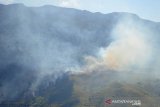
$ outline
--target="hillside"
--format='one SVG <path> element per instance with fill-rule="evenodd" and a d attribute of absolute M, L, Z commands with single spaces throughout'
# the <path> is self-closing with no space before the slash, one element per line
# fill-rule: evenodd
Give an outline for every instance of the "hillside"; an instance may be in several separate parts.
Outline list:
<path fill-rule="evenodd" d="M 88 103 L 90 96 L 97 96 L 97 92 L 99 101 L 95 100 L 96 104 L 91 106 L 96 107 L 103 107 L 105 97 L 135 97 L 142 98 L 146 103 L 141 102 L 143 107 L 151 107 L 149 104 L 157 103 L 160 92 L 159 64 L 160 58 L 159 59 L 160 33 L 160 23 L 158 23 L 141 18 L 135 14 L 122 12 L 116 12 L 107 14 L 97 13 L 92 13 L 88 11 L 69 8 L 56 7 L 48 5 L 39 7 L 28 7 L 22 4 L 1 5 L 0 6 L 0 97 L 1 107 L 8 107 L 7 104 L 14 103 L 16 107 L 17 103 L 22 105 L 26 104 L 31 107 L 46 107 L 50 105 L 54 107 L 84 107 L 83 103 Z"/>

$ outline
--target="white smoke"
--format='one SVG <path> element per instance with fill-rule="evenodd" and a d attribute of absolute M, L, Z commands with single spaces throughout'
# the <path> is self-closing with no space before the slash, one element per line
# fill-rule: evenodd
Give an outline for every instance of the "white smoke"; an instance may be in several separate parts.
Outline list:
<path fill-rule="evenodd" d="M 73 8 L 78 8 L 79 6 L 79 2 L 76 0 L 59 0 L 59 6 Z"/>
<path fill-rule="evenodd" d="M 0 0 L 0 4 L 10 4 L 14 3 L 14 0 Z"/>
<path fill-rule="evenodd" d="M 122 18 L 117 25 L 113 30 L 111 34 L 112 36 L 112 41 L 110 45 L 104 48 L 105 47 L 100 48 L 99 55 L 96 57 L 89 56 L 85 57 L 86 65 L 79 70 L 82 72 L 102 71 L 110 70 L 119 71 L 133 71 L 142 72 L 146 70 L 150 65 L 151 59 L 152 61 L 153 51 L 153 44 L 154 43 L 150 42 L 150 36 L 152 36 L 148 34 L 147 28 L 140 23 L 138 23 L 134 20 L 127 17 L 124 18 Z"/>

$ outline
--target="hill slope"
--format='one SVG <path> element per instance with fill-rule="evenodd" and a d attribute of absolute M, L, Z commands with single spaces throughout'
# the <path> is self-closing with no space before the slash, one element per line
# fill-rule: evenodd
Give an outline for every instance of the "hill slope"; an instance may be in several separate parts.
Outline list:
<path fill-rule="evenodd" d="M 120 96 L 137 95 L 136 97 L 145 97 L 146 102 L 158 101 L 154 99 L 159 95 L 158 85 L 159 87 L 159 79 L 142 79 L 133 82 L 123 83 L 123 77 L 115 72 L 108 70 L 103 70 L 106 72 L 93 72 L 81 74 L 76 74 L 68 72 L 69 71 L 75 72 L 75 68 L 83 68 L 86 64 L 83 57 L 89 56 L 99 58 L 99 51 L 111 45 L 114 40 L 112 33 L 119 22 L 123 22 L 125 19 L 129 19 L 123 25 L 127 28 L 133 31 L 135 27 L 140 30 L 145 30 L 147 34 L 151 35 L 149 44 L 153 42 L 155 50 L 154 50 L 156 58 L 154 58 L 150 64 L 149 68 L 156 68 L 159 61 L 158 58 L 159 51 L 158 51 L 160 40 L 159 36 L 160 32 L 160 24 L 147 20 L 142 19 L 135 14 L 127 13 L 117 13 L 117 12 L 108 14 L 94 13 L 74 9 L 55 7 L 56 6 L 27 7 L 22 4 L 12 4 L 10 5 L 0 5 L 0 97 L 0 102 L 3 104 L 11 100 L 24 104 L 28 104 L 32 107 L 40 106 L 45 107 L 51 105 L 54 107 L 78 107 L 86 101 L 88 101 L 89 96 L 99 93 L 102 98 L 108 96 L 110 97 L 120 95 L 117 93 L 121 92 Z M 99 107 L 104 105 L 103 101 L 100 97 L 101 101 L 97 103 Z M 128 28 L 128 24 L 131 25 L 135 22 L 134 27 Z M 131 78 L 131 80 L 135 80 L 136 75 Z M 115 82 L 122 77 L 122 81 Z M 154 70 L 148 68 L 147 72 Z M 95 71 L 100 70 L 98 69 L 100 68 L 92 70 Z M 146 77 L 150 76 L 149 73 Z"/>

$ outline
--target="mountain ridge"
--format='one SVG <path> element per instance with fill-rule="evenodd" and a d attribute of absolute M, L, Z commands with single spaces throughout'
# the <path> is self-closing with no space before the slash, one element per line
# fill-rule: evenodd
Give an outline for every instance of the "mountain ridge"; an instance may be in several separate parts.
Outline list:
<path fill-rule="evenodd" d="M 117 28 L 117 24 L 121 23 L 123 29 L 119 31 L 130 31 L 122 33 L 124 35 L 129 33 L 127 32 L 135 33 L 133 31 L 146 31 L 150 38 L 150 41 L 147 41 L 148 44 L 155 42 L 154 47 L 159 49 L 160 31 L 160 24 L 158 23 L 141 19 L 138 15 L 121 12 L 115 12 L 107 14 L 95 13 L 69 8 L 65 8 L 52 6 L 28 7 L 22 4 L 13 4 L 9 5 L 0 5 L 0 79 L 0 96 L 1 94 L 0 102 L 6 101 L 13 98 L 16 101 L 29 104 L 32 107 L 47 107 L 49 103 L 54 107 L 81 107 L 80 105 L 89 99 L 89 95 L 94 96 L 99 90 L 102 97 L 112 94 L 115 95 L 126 95 L 126 92 L 139 96 L 143 96 L 141 92 L 150 98 L 155 98 L 151 95 L 159 95 L 158 84 L 160 84 L 159 79 L 155 80 L 152 80 L 150 73 L 153 69 L 149 69 L 145 71 L 148 75 L 142 75 L 139 73 L 136 74 L 137 68 L 133 69 L 130 73 L 122 72 L 118 72 L 111 69 L 106 69 L 102 66 L 96 65 L 99 60 L 101 61 L 101 54 L 99 51 L 108 47 L 114 42 L 112 35 L 113 31 Z M 86 71 L 83 75 L 76 72 L 76 68 Z M 154 66 L 158 58 L 156 57 L 150 64 L 151 68 Z M 157 53 L 151 57 L 158 56 L 159 51 L 155 49 Z M 100 107 L 104 105 L 103 98 L 100 103 Z M 91 57 L 91 60 L 85 60 L 85 57 Z M 123 83 L 125 79 L 128 83 L 127 84 Z M 133 35 L 137 38 L 137 32 Z M 150 76 L 151 80 L 146 77 Z M 87 67 L 91 62 L 91 66 Z M 128 47 L 128 44 L 123 45 Z M 146 52 L 142 55 L 148 54 Z M 118 91 L 122 92 L 124 93 L 118 93 Z M 86 67 L 88 69 L 82 69 Z M 69 72 L 75 72 L 73 74 Z M 129 52 L 125 50 L 124 52 Z"/>

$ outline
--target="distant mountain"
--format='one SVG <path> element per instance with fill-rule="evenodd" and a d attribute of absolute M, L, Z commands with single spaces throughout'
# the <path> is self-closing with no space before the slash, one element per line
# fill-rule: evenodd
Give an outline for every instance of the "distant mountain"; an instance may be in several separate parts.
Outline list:
<path fill-rule="evenodd" d="M 103 72 L 97 73 L 92 72 L 89 74 L 72 74 L 69 72 L 74 67 L 80 67 L 85 65 L 84 58 L 86 56 L 96 56 L 100 48 L 104 48 L 108 46 L 112 43 L 113 39 L 111 36 L 112 31 L 116 26 L 118 22 L 122 20 L 122 18 L 131 19 L 127 23 L 133 22 L 140 23 L 135 25 L 140 29 L 143 29 L 143 25 L 153 32 L 154 32 L 154 42 L 158 44 L 160 41 L 160 23 L 158 23 L 142 19 L 138 16 L 134 14 L 122 12 L 116 12 L 107 14 L 97 13 L 92 13 L 88 11 L 84 11 L 70 8 L 64 8 L 47 5 L 39 7 L 27 7 L 22 4 L 1 5 L 0 6 L 0 99 L 2 107 L 8 107 L 7 104 L 11 102 L 18 102 L 18 104 L 27 104 L 31 107 L 46 107 L 50 105 L 53 107 L 82 107 L 81 104 L 85 102 L 89 97 L 98 93 L 103 97 L 107 95 L 111 96 L 112 95 L 117 96 L 117 93 L 121 92 L 121 96 L 126 95 L 126 92 L 131 93 L 129 95 L 137 95 L 139 97 L 145 97 L 147 102 L 155 100 L 156 101 L 152 95 L 159 97 L 160 93 L 158 89 L 152 90 L 152 89 L 160 84 L 159 80 L 151 80 L 151 85 L 142 82 L 136 81 L 137 84 L 130 84 L 108 81 L 117 73 Z M 98 103 L 99 107 L 103 107 L 104 105 L 103 101 Z M 154 46 L 158 48 L 158 45 Z"/>

